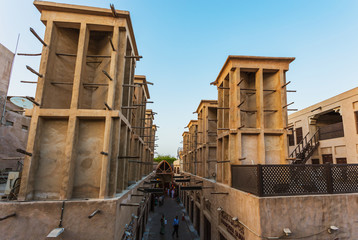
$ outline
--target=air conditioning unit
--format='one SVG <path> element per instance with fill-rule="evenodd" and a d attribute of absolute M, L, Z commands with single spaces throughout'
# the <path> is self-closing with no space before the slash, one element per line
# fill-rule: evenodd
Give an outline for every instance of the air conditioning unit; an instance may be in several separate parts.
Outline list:
<path fill-rule="evenodd" d="M 5 195 L 9 195 L 11 191 L 12 188 L 14 187 L 16 179 L 20 178 L 19 177 L 20 172 L 19 174 L 19 172 L 9 172 L 7 181 L 4 193 Z"/>

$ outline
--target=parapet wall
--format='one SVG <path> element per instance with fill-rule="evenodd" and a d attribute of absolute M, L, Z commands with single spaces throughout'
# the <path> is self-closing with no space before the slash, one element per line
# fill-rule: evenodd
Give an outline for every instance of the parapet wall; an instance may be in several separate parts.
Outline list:
<path fill-rule="evenodd" d="M 198 226 L 196 221 L 200 219 L 200 235 L 203 236 L 205 231 L 205 218 L 210 222 L 212 239 L 219 239 L 220 234 L 227 239 L 252 239 L 257 240 L 268 237 L 283 237 L 283 228 L 289 228 L 292 232 L 291 239 L 297 239 L 306 236 L 310 236 L 304 239 L 316 240 L 331 239 L 354 239 L 358 234 L 358 222 L 356 221 L 358 213 L 358 194 L 336 194 L 292 196 L 268 197 L 258 197 L 249 193 L 234 189 L 226 185 L 210 180 L 185 173 L 186 176 L 191 176 L 191 183 L 203 181 L 203 183 L 194 185 L 202 185 L 203 189 L 199 191 L 181 191 L 181 197 L 189 215 L 193 214 L 194 226 Z M 327 231 L 331 225 L 336 226 L 340 229 L 330 235 Z M 235 238 L 229 231 L 238 233 L 243 229 L 243 238 Z M 192 211 L 191 207 L 199 208 L 200 218 L 197 217 L 197 211 Z M 230 218 L 228 223 L 223 220 L 222 213 Z M 231 221 L 231 219 L 237 217 L 239 222 Z"/>
<path fill-rule="evenodd" d="M 137 233 L 137 227 L 145 227 L 139 222 L 147 219 L 150 203 L 149 194 L 140 206 L 120 206 L 124 203 L 129 204 L 134 204 L 140 202 L 143 197 L 133 196 L 131 194 L 144 194 L 138 191 L 138 187 L 143 187 L 143 182 L 151 177 L 150 175 L 143 179 L 130 190 L 115 198 L 105 199 L 78 200 L 64 201 L 64 208 L 62 225 L 65 230 L 61 235 L 61 240 L 72 240 L 76 239 L 97 240 L 101 239 L 116 240 L 122 239 L 125 229 L 125 225 L 130 223 L 134 219 L 133 235 Z M 0 218 L 16 212 L 16 216 L 1 221 L 0 225 L 1 239 L 6 240 L 22 239 L 31 240 L 45 239 L 51 231 L 59 226 L 63 201 L 31 201 L 27 202 L 0 202 Z M 100 212 L 91 218 L 87 217 L 96 210 L 100 210 Z M 136 215 L 138 219 L 133 217 L 132 214 Z"/>

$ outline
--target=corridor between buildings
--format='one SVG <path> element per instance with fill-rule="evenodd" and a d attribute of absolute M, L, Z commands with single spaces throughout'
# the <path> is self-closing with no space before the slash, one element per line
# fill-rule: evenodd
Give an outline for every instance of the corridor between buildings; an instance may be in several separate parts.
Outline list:
<path fill-rule="evenodd" d="M 197 234 L 191 222 L 184 209 L 182 204 L 178 204 L 176 200 L 169 197 L 165 196 L 163 205 L 161 207 L 158 203 L 154 208 L 154 211 L 151 212 L 148 218 L 148 222 L 146 226 L 145 232 L 143 236 L 143 240 L 156 240 L 179 239 L 179 240 L 183 239 L 187 240 L 192 239 L 200 239 Z M 173 221 L 176 216 L 180 217 L 179 218 L 179 222 L 178 239 L 176 236 L 172 237 L 173 229 Z M 161 218 L 163 214 L 167 222 L 163 235 L 160 234 L 161 226 Z M 183 221 L 182 213 L 185 216 Z"/>

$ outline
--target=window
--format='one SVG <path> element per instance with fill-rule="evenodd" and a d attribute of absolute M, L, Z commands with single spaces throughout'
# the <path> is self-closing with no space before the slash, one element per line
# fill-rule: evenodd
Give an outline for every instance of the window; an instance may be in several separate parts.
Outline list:
<path fill-rule="evenodd" d="M 312 164 L 319 164 L 319 159 L 312 159 L 311 162 L 312 160 Z"/>
<path fill-rule="evenodd" d="M 358 111 L 357 111 L 354 113 L 355 115 L 356 129 L 357 135 L 358 133 Z"/>
<path fill-rule="evenodd" d="M 288 138 L 289 146 L 294 146 L 295 145 L 294 140 L 293 128 L 289 128 L 291 129 L 288 129 L 291 134 L 288 134 Z"/>
<path fill-rule="evenodd" d="M 322 154 L 323 163 L 333 163 L 333 159 L 332 154 Z"/>
<path fill-rule="evenodd" d="M 26 131 L 28 131 L 28 126 L 24 125 L 22 125 L 22 129 Z"/>
<path fill-rule="evenodd" d="M 12 121 L 6 120 L 5 125 L 6 126 L 13 126 L 14 123 Z"/>
<path fill-rule="evenodd" d="M 302 141 L 303 137 L 302 127 L 298 128 L 296 128 L 295 132 L 296 130 L 296 144 L 298 144 Z"/>
<path fill-rule="evenodd" d="M 347 164 L 347 159 L 345 158 L 336 158 L 337 165 L 338 164 Z"/>

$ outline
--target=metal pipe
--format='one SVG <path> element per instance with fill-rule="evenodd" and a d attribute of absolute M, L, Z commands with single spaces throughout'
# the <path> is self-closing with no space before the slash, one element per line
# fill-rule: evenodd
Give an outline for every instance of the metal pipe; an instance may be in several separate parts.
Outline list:
<path fill-rule="evenodd" d="M 62 228 L 62 224 L 64 211 L 65 201 L 63 201 L 62 204 L 61 212 L 61 216 L 59 226 L 59 228 Z"/>
<path fill-rule="evenodd" d="M 16 213 L 13 213 L 8 215 L 4 217 L 2 217 L 1 216 L 0 221 L 2 221 L 8 218 L 16 216 Z"/>
<path fill-rule="evenodd" d="M 97 214 L 101 212 L 98 208 L 97 210 L 96 210 L 87 217 L 90 219 L 96 215 Z"/>

